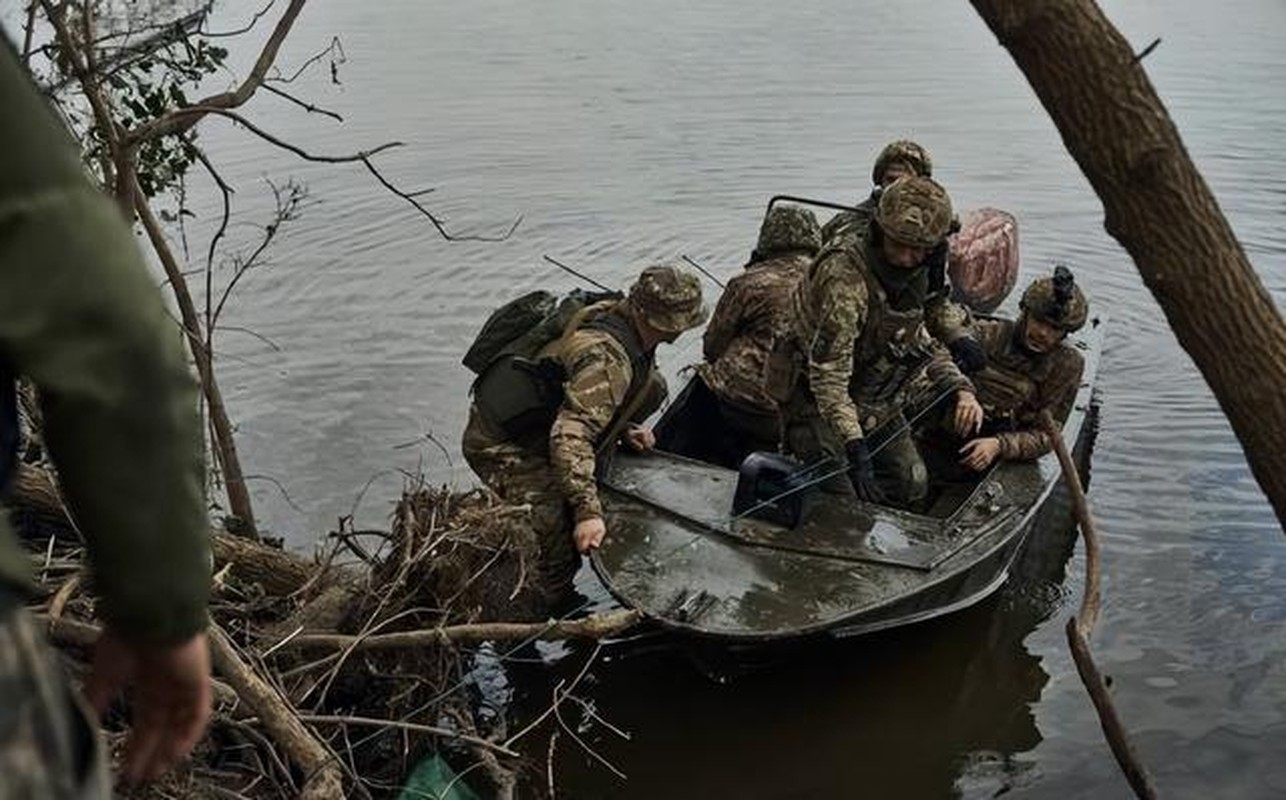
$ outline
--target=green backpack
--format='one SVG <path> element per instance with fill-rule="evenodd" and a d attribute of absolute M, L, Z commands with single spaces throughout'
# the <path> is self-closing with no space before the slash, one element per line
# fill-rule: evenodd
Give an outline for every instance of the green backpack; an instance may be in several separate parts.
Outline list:
<path fill-rule="evenodd" d="M 549 426 L 562 402 L 564 374 L 555 359 L 539 358 L 541 349 L 561 336 L 579 312 L 593 303 L 623 298 L 620 292 L 591 292 L 577 289 L 560 298 L 544 290 L 536 290 L 503 305 L 490 315 L 461 362 L 478 376 L 471 389 L 476 406 L 483 415 L 513 437 L 520 437 Z"/>
<path fill-rule="evenodd" d="M 545 290 L 535 290 L 501 306 L 489 316 L 462 359 L 462 364 L 479 376 L 504 355 L 534 359 L 543 347 L 562 335 L 566 327 L 580 310 L 589 305 L 607 300 L 619 300 L 624 296 L 619 292 L 594 292 L 576 289 L 561 298 Z"/>

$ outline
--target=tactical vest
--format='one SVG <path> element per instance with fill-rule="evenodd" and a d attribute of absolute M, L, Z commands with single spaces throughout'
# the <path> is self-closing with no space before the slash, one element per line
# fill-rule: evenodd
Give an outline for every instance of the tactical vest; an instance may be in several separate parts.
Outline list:
<path fill-rule="evenodd" d="M 613 430 L 619 430 L 621 416 L 637 405 L 634 401 L 646 385 L 653 363 L 653 354 L 644 351 L 632 322 L 614 310 L 618 303 L 609 301 L 586 307 L 571 320 L 563 334 L 544 348 L 535 360 L 507 355 L 498 359 L 473 383 L 474 402 L 480 413 L 514 440 L 544 439 L 564 399 L 567 375 L 560 359 L 573 333 L 582 327 L 603 331 L 620 343 L 631 363 L 631 382 L 621 405 L 600 439 L 607 439 Z"/>
<path fill-rule="evenodd" d="M 866 258 L 859 259 L 859 268 L 868 290 L 868 303 L 865 321 L 854 345 L 854 364 L 849 393 L 858 404 L 884 402 L 892 399 L 901 391 L 912 374 L 923 366 L 932 353 L 932 340 L 924 326 L 924 312 L 925 280 L 917 280 L 908 288 L 900 309 L 892 307 L 885 289 L 869 266 L 867 258 L 879 257 L 867 246 Z"/>
<path fill-rule="evenodd" d="M 638 398 L 647 385 L 649 378 L 655 367 L 655 351 L 645 351 L 634 323 L 613 308 L 591 317 L 581 327 L 604 331 L 621 344 L 630 360 L 631 368 L 631 378 L 627 390 L 610 423 L 606 426 L 594 446 L 597 452 L 618 436 L 620 431 L 628 421 L 625 416 L 634 414 L 638 409 Z"/>
<path fill-rule="evenodd" d="M 1048 375 L 1051 361 L 1043 355 L 1026 353 L 1016 341 L 1020 331 L 1014 321 L 1001 321 L 1003 333 L 1000 338 L 1005 346 L 989 352 L 986 367 L 970 376 L 977 390 L 977 397 L 988 418 L 997 422 L 1012 422 L 1015 416 L 1034 404 L 1039 386 Z"/>

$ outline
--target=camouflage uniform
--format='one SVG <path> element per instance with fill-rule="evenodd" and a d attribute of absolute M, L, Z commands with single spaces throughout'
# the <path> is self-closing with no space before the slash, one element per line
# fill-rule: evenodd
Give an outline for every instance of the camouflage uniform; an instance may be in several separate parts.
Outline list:
<path fill-rule="evenodd" d="M 7 41 L 0 48 L 0 234 L 0 359 L 39 389 L 45 443 L 58 469 L 61 487 L 87 543 L 100 616 L 125 640 L 166 646 L 186 642 L 205 628 L 210 566 L 197 392 L 172 322 L 116 205 L 88 185 L 78 153 L 31 83 Z M 0 512 L 0 797 L 108 797 L 95 727 L 78 708 L 53 657 L 37 639 L 32 622 L 22 609 L 32 563 L 10 533 L 7 517 Z"/>
<path fill-rule="evenodd" d="M 923 303 L 928 279 L 924 265 L 906 271 L 885 263 L 875 234 L 824 249 L 792 297 L 794 340 L 806 363 L 806 377 L 789 404 L 788 443 L 797 455 L 810 461 L 826 456 L 840 460 L 845 444 L 862 439 L 878 426 L 891 433 L 904 425 L 902 410 L 915 375 L 924 368 L 933 385 L 961 389 L 972 388 L 943 347 L 925 328 Z M 931 246 L 942 238 L 950 221 L 950 205 L 944 191 L 929 179 L 908 178 L 883 195 L 877 216 L 883 234 L 911 244 Z M 878 480 L 895 501 L 905 505 L 921 500 L 927 490 L 927 471 L 907 430 L 885 443 L 875 459 Z M 837 480 L 827 488 L 848 493 Z"/>
<path fill-rule="evenodd" d="M 462 444 L 464 456 L 477 475 L 506 502 L 531 505 L 531 522 L 541 542 L 541 561 L 537 577 L 539 587 L 552 605 L 569 590 L 579 562 L 568 523 L 604 516 L 596 486 L 597 459 L 624 432 L 623 413 L 640 420 L 657 408 L 664 396 L 664 382 L 654 369 L 654 349 L 643 351 L 637 340 L 636 320 L 641 319 L 657 329 L 674 334 L 700 324 L 707 316 L 696 277 L 675 266 L 658 266 L 645 269 L 626 300 L 593 306 L 562 337 L 546 346 L 541 356 L 556 359 L 566 376 L 562 401 L 551 427 L 515 437 L 504 432 L 472 405 Z"/>
<path fill-rule="evenodd" d="M 833 217 L 822 229 L 822 241 L 824 245 L 830 244 L 839 236 L 861 235 L 875 212 L 881 190 L 886 185 L 885 174 L 889 167 L 896 162 L 902 165 L 909 173 L 922 177 L 932 177 L 932 160 L 927 150 L 914 141 L 902 139 L 888 143 L 877 156 L 872 169 L 872 184 L 875 188 L 868 197 L 857 204 L 855 211 L 843 211 Z"/>
<path fill-rule="evenodd" d="M 1028 316 L 1034 316 L 1066 330 L 1077 330 L 1084 322 L 1089 307 L 1078 287 L 1071 288 L 1071 298 L 1061 312 L 1050 308 L 1054 282 L 1048 277 L 1034 282 L 1023 295 L 1023 313 L 1018 322 L 1003 320 L 978 320 L 977 333 L 988 353 L 988 366 L 974 375 L 978 399 L 986 414 L 985 435 L 993 435 L 1000 443 L 999 459 L 1037 459 L 1053 448 L 1039 421 L 1040 411 L 1048 409 L 1057 423 L 1065 421 L 1080 385 L 1085 361 L 1076 350 L 1062 343 L 1045 353 L 1035 353 L 1027 349 L 1023 341 L 1024 326 Z"/>
<path fill-rule="evenodd" d="M 765 218 L 752 259 L 743 273 L 731 279 L 717 304 L 703 338 L 704 363 L 697 369 L 703 381 L 717 398 L 730 441 L 722 443 L 722 461 L 736 465 L 747 453 L 759 450 L 777 450 L 782 437 L 778 404 L 788 396 L 793 369 L 791 354 L 782 346 L 789 333 L 790 295 L 806 271 L 819 246 L 819 228 L 811 210 L 781 205 L 773 207 Z"/>
<path fill-rule="evenodd" d="M 909 140 L 895 140 L 884 147 L 875 160 L 872 172 L 873 189 L 869 196 L 857 204 L 854 210 L 837 213 L 822 229 L 822 248 L 841 247 L 866 238 L 883 190 L 886 185 L 885 174 L 891 164 L 899 163 L 911 174 L 927 178 L 932 176 L 933 166 L 931 156 L 921 145 Z M 963 344 L 961 340 L 971 338 L 970 327 L 973 317 L 965 307 L 951 300 L 946 280 L 948 243 L 944 240 L 933 248 L 924 263 L 928 277 L 927 289 L 924 304 L 926 324 L 930 333 L 954 351 Z M 953 218 L 950 231 L 958 228 L 959 222 Z"/>

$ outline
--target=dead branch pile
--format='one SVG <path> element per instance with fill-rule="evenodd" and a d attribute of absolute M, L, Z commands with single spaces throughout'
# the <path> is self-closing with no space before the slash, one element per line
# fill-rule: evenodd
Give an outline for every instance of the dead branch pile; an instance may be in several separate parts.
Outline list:
<path fill-rule="evenodd" d="M 617 612 L 579 620 L 531 622 L 537 607 L 525 579 L 535 565 L 536 541 L 523 508 L 505 507 L 483 492 L 456 493 L 420 485 L 406 489 L 387 531 L 352 531 L 351 521 L 342 521 L 324 552 L 312 561 L 263 543 L 213 532 L 214 569 L 210 637 L 215 674 L 216 717 L 190 764 L 160 784 L 136 792 L 135 797 L 182 797 L 322 798 L 395 796 L 410 770 L 426 755 L 443 751 L 471 769 L 467 780 L 487 796 L 512 797 L 519 771 L 545 772 L 506 747 L 503 720 L 481 731 L 475 719 L 476 690 L 469 676 L 473 649 L 484 641 L 520 642 L 575 637 L 602 637 L 633 624 L 633 613 Z M 49 472 L 23 464 L 10 503 L 24 539 L 38 562 L 38 599 L 31 609 L 44 623 L 74 672 L 82 672 L 98 632 L 82 544 Z M 121 709 L 104 721 L 110 746 L 119 750 L 127 724 Z"/>

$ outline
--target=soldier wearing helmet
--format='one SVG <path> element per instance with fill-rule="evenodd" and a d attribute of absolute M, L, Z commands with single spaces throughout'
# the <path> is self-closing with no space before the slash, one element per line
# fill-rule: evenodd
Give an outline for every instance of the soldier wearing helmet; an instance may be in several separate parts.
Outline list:
<path fill-rule="evenodd" d="M 886 498 L 904 506 L 917 504 L 927 494 L 927 470 L 901 414 L 915 376 L 924 369 L 933 384 L 954 392 L 953 422 L 961 437 L 974 432 L 983 419 L 971 382 L 962 374 L 943 345 L 926 329 L 924 304 L 928 283 L 926 258 L 945 238 L 953 215 L 946 191 L 930 178 L 914 176 L 899 179 L 882 194 L 866 235 L 826 245 L 792 297 L 793 340 L 807 369 L 788 407 L 787 443 L 795 454 L 809 461 L 823 457 L 848 458 L 851 490 L 866 501 L 883 502 Z M 874 455 L 866 437 L 878 429 L 898 433 Z M 843 491 L 832 483 L 830 491 Z"/>
<path fill-rule="evenodd" d="M 948 347 L 953 358 L 964 372 L 971 373 L 985 365 L 985 353 L 971 330 L 972 317 L 967 309 L 951 300 L 946 278 L 947 271 L 948 245 L 944 237 L 929 253 L 926 260 L 928 283 L 924 301 L 928 331 Z M 877 212 L 879 200 L 883 191 L 900 178 L 912 176 L 931 178 L 933 170 L 932 158 L 924 147 L 911 140 L 901 139 L 888 143 L 877 156 L 872 169 L 873 189 L 868 197 L 857 204 L 854 211 L 840 212 L 822 228 L 822 240 L 825 245 L 865 236 L 872 218 Z M 947 233 L 959 230 L 959 221 L 953 216 Z"/>
<path fill-rule="evenodd" d="M 972 470 L 985 470 L 996 460 L 1033 459 L 1050 452 L 1052 445 L 1039 423 L 1040 412 L 1047 409 L 1060 424 L 1066 417 L 1080 385 L 1084 364 L 1081 354 L 1064 343 L 1066 336 L 1084 326 L 1088 315 L 1088 301 L 1068 268 L 1059 264 L 1052 275 L 1035 280 L 1026 289 L 1020 303 L 1021 315 L 1016 322 L 1001 320 L 977 320 L 977 333 L 988 354 L 988 366 L 973 376 L 986 417 L 981 436 L 968 441 L 961 450 L 961 463 Z"/>
<path fill-rule="evenodd" d="M 704 363 L 697 369 L 702 382 L 716 398 L 726 429 L 706 455 L 710 460 L 735 467 L 750 451 L 777 451 L 782 437 L 778 404 L 788 396 L 792 363 L 788 352 L 779 346 L 790 330 L 790 296 L 820 247 L 820 228 L 813 213 L 803 207 L 777 204 L 768 211 L 762 223 L 757 244 L 744 271 L 730 280 L 718 302 L 703 336 Z"/>
<path fill-rule="evenodd" d="M 833 217 L 822 229 L 822 241 L 828 243 L 839 236 L 859 235 L 874 214 L 883 189 L 902 177 L 916 176 L 928 178 L 932 177 L 932 160 L 926 149 L 914 141 L 901 139 L 887 144 L 878 155 L 872 169 L 872 189 L 868 197 L 856 204 L 856 210 L 842 212 Z"/>
<path fill-rule="evenodd" d="M 462 444 L 464 456 L 477 475 L 508 503 L 530 505 L 532 524 L 540 540 L 540 561 L 536 579 L 544 599 L 552 606 L 569 593 L 579 562 L 578 555 L 600 546 L 606 531 L 595 479 L 597 459 L 621 442 L 637 450 L 650 449 L 655 441 L 651 431 L 633 422 L 643 419 L 664 400 L 664 382 L 655 368 L 654 353 L 659 343 L 673 343 L 682 332 L 701 325 L 708 316 L 697 277 L 681 267 L 665 264 L 645 268 L 624 298 L 588 306 L 573 319 L 562 335 L 542 348 L 536 363 L 559 372 L 561 393 L 549 417 L 523 431 L 491 418 L 475 396 Z"/>

